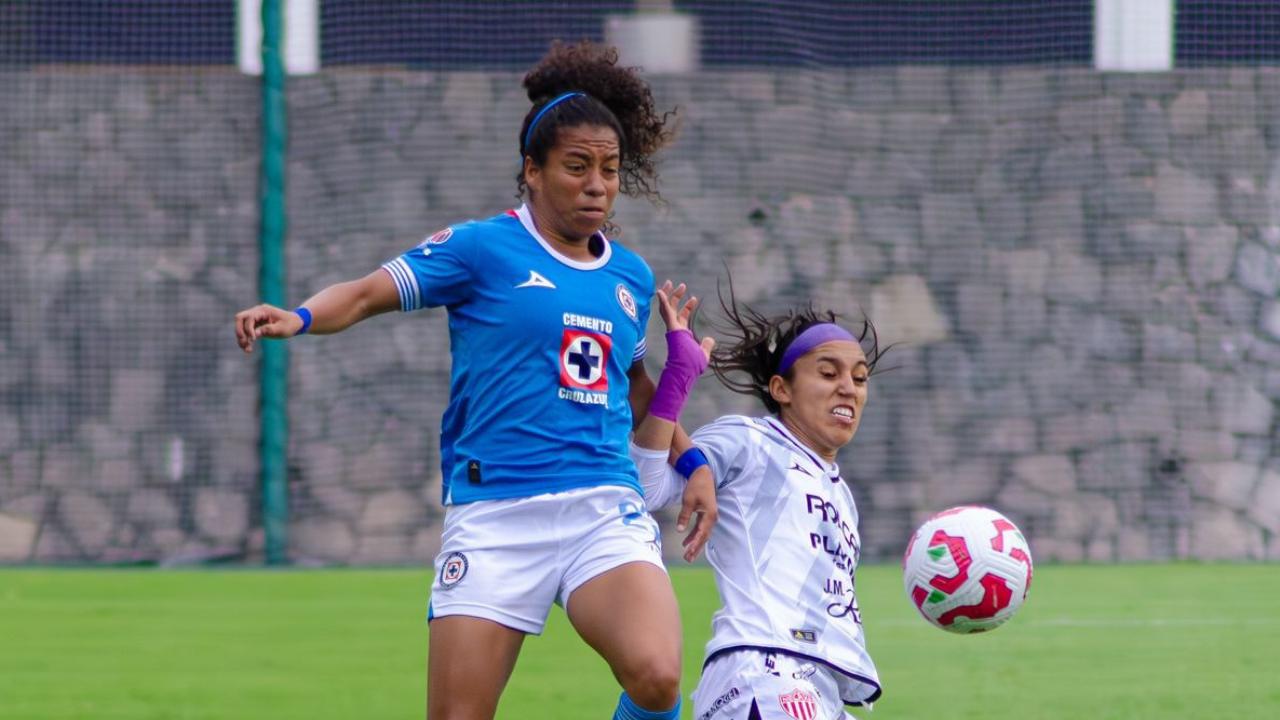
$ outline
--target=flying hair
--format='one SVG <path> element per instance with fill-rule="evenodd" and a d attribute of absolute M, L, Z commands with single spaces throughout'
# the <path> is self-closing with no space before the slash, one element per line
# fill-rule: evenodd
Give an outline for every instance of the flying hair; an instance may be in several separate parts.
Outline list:
<path fill-rule="evenodd" d="M 712 351 L 710 366 L 722 385 L 734 392 L 758 397 L 770 412 L 777 413 L 781 408 L 769 391 L 769 381 L 776 374 L 788 346 L 805 330 L 822 323 L 839 324 L 839 316 L 832 311 L 815 309 L 811 301 L 801 308 L 793 308 L 778 316 L 768 316 L 736 300 L 731 276 L 728 276 L 728 298 L 718 282 L 717 293 L 725 319 L 722 323 L 716 323 L 715 333 L 724 339 Z M 870 374 L 876 374 L 878 362 L 890 348 L 880 346 L 877 331 L 871 320 L 864 315 L 860 330 L 852 333 L 864 349 Z M 793 376 L 793 369 L 787 369 L 783 377 L 789 379 Z"/>
<path fill-rule="evenodd" d="M 556 141 L 560 128 L 584 125 L 598 125 L 612 128 L 620 137 L 620 191 L 627 195 L 662 202 L 658 190 L 658 175 L 653 155 L 674 138 L 674 129 L 667 124 L 674 119 L 674 111 L 658 113 L 649 85 L 641 78 L 638 68 L 620 67 L 616 48 L 584 40 L 573 45 L 556 41 L 545 56 L 524 76 L 523 84 L 532 105 L 522 124 L 519 137 L 521 157 L 529 156 L 540 166 Z M 526 186 L 522 170 L 517 179 L 519 195 L 523 196 Z M 555 102 L 565 93 L 582 93 Z"/>

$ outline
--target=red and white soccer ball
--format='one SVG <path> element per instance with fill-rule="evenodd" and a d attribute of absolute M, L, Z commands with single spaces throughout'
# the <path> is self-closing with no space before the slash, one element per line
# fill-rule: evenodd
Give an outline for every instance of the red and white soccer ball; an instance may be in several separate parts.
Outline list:
<path fill-rule="evenodd" d="M 1023 535 L 1010 520 L 989 507 L 961 506 L 942 511 L 925 522 L 911 538 L 903 559 L 904 581 L 907 596 L 923 617 L 932 624 L 950 632 L 965 634 L 992 630 L 1011 618 L 1024 602 L 1031 583 L 1033 571 L 1030 549 Z"/>

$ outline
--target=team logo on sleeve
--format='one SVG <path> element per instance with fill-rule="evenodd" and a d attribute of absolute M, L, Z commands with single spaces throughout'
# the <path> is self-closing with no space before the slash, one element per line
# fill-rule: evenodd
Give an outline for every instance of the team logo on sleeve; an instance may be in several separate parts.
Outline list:
<path fill-rule="evenodd" d="M 421 253 L 423 257 L 430 256 L 432 251 L 429 246 L 442 244 L 448 240 L 453 234 L 453 229 L 450 227 L 439 231 L 430 236 L 419 244 L 417 248 Z"/>
<path fill-rule="evenodd" d="M 574 328 L 566 328 L 563 333 L 560 354 L 560 375 L 561 383 L 564 387 L 603 393 L 608 391 L 607 367 L 611 348 L 610 337 Z"/>
<path fill-rule="evenodd" d="M 615 295 L 620 306 L 627 315 L 634 321 L 638 321 L 638 314 L 636 302 L 634 296 L 624 284 L 620 283 L 616 286 Z"/>
<path fill-rule="evenodd" d="M 466 556 L 460 552 L 454 552 L 447 556 L 442 566 L 440 573 L 440 583 L 443 588 L 450 588 L 457 585 L 466 575 L 469 565 Z"/>
<path fill-rule="evenodd" d="M 793 691 L 779 696 L 780 705 L 788 716 L 797 720 L 815 720 L 818 716 L 818 704 L 814 694 L 798 688 Z"/>
<path fill-rule="evenodd" d="M 429 236 L 423 243 L 423 245 L 437 245 L 442 244 L 451 238 L 453 231 L 453 227 L 447 227 Z"/>

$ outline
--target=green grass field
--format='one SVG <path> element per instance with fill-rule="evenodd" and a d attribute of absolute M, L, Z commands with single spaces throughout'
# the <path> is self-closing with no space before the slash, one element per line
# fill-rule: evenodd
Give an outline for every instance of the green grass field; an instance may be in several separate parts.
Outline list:
<path fill-rule="evenodd" d="M 0 569 L 0 719 L 213 719 L 419 718 L 423 715 L 427 634 L 424 618 L 428 579 L 425 571 L 181 571 Z M 951 636 L 926 625 L 904 599 L 897 567 L 867 567 L 859 570 L 859 593 L 872 653 L 879 665 L 886 693 L 871 715 L 874 720 L 954 718 L 1012 718 L 1280 718 L 1280 567 L 1263 565 L 1139 565 L 1039 567 L 1027 607 L 1006 626 L 986 636 Z M 618 691 L 604 663 L 580 642 L 557 608 L 543 637 L 530 639 L 500 707 L 499 718 L 608 718 Z M 716 597 L 710 573 L 702 568 L 672 570 L 685 618 L 686 693 L 694 687 Z"/>

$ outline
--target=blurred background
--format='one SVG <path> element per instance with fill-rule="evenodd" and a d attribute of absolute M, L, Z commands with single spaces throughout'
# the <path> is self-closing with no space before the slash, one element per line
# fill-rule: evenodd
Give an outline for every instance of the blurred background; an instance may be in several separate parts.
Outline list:
<path fill-rule="evenodd" d="M 811 300 L 856 320 L 868 315 L 893 349 L 876 379 L 859 435 L 839 459 L 859 503 L 865 559 L 896 560 L 916 522 L 955 503 L 991 504 L 1019 523 L 1040 561 L 1280 560 L 1280 4 L 1239 0 L 883 0 L 496 2 L 282 1 L 13 0 L 0 4 L 0 564 L 178 564 L 220 562 L 426 566 L 440 546 L 439 418 L 448 398 L 448 338 L 443 310 L 377 318 L 335 337 L 306 337 L 247 357 L 234 345 L 232 314 L 265 298 L 291 308 L 329 283 L 363 275 L 445 225 L 514 207 L 519 125 L 529 106 L 519 80 L 555 39 L 616 42 L 626 63 L 644 66 L 660 108 L 676 109 L 681 131 L 660 165 L 665 206 L 620 199 L 617 239 L 646 257 L 658 277 L 688 281 L 705 298 L 731 275 L 740 299 L 771 312 Z M 684 416 L 688 428 L 728 412 L 765 412 L 705 378 Z M 262 52 L 263 19 L 282 52 Z M 651 372 L 660 367 L 663 342 L 652 332 Z"/>

